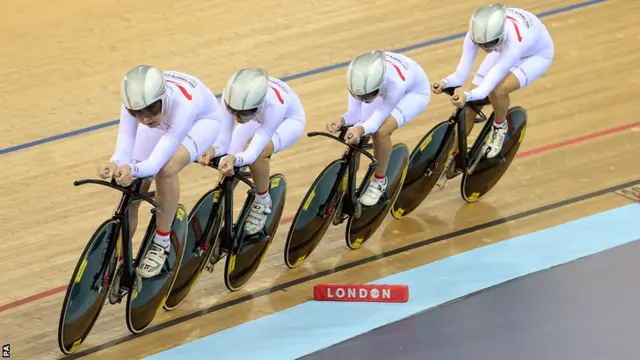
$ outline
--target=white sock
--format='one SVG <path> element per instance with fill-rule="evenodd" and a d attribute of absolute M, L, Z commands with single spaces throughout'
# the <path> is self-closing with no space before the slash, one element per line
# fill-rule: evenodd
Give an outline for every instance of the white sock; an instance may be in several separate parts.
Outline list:
<path fill-rule="evenodd" d="M 155 243 L 165 248 L 169 249 L 170 245 L 170 232 L 163 233 L 159 231 L 157 231 L 154 238 L 154 243 Z"/>
<path fill-rule="evenodd" d="M 376 175 L 374 175 L 374 178 L 375 182 L 381 185 L 386 185 L 387 180 L 386 176 L 382 178 L 380 178 Z"/>
<path fill-rule="evenodd" d="M 268 189 L 266 192 L 262 193 L 256 193 L 255 201 L 260 204 L 264 205 L 268 205 L 270 202 L 270 195 Z"/>

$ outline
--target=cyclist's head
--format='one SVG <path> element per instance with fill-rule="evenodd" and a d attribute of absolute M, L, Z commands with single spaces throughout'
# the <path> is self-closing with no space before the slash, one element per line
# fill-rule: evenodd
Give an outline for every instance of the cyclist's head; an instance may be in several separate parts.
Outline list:
<path fill-rule="evenodd" d="M 239 122 L 246 122 L 254 118 L 261 108 L 267 93 L 268 87 L 268 76 L 265 70 L 258 68 L 245 68 L 235 72 L 229 79 L 223 93 L 225 105 L 228 111 L 234 115 Z"/>
<path fill-rule="evenodd" d="M 505 35 L 506 11 L 506 7 L 501 4 L 491 4 L 479 8 L 472 14 L 469 24 L 469 31 L 472 41 L 479 47 L 486 51 L 491 51 L 503 43 Z"/>
<path fill-rule="evenodd" d="M 143 123 L 149 125 L 158 121 L 157 117 L 161 114 L 166 103 L 165 99 L 166 95 L 166 81 L 162 71 L 153 66 L 145 65 L 138 65 L 127 72 L 123 78 L 121 84 L 121 97 L 123 105 L 131 115 Z"/>
<path fill-rule="evenodd" d="M 349 65 L 347 73 L 347 84 L 348 90 L 352 96 L 366 103 L 370 103 L 376 98 L 383 86 L 385 74 L 385 53 L 379 50 L 375 50 L 360 55 L 353 59 Z"/>

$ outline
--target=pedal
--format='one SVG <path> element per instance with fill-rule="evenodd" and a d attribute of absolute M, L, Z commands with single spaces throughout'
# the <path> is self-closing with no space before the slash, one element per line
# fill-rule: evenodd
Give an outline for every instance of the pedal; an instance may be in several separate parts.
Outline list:
<path fill-rule="evenodd" d="M 450 180 L 456 177 L 462 173 L 459 169 L 456 168 L 456 162 L 454 158 L 450 163 L 448 167 L 445 171 L 445 176 L 446 176 L 448 180 Z"/>
<path fill-rule="evenodd" d="M 133 287 L 134 289 L 134 296 L 137 292 L 137 294 L 141 293 L 142 287 L 142 277 L 136 272 L 134 272 L 135 276 Z"/>
<path fill-rule="evenodd" d="M 267 233 L 265 227 L 258 232 L 258 233 L 251 235 L 246 235 L 243 240 L 242 242 L 242 246 L 247 245 L 253 245 L 257 244 L 261 242 L 268 242 L 270 238 L 268 234 Z"/>
<path fill-rule="evenodd" d="M 343 214 L 335 214 L 337 215 L 333 217 L 332 223 L 334 226 L 338 226 L 344 222 L 347 218 L 347 216 Z"/>
<path fill-rule="evenodd" d="M 121 277 L 123 270 L 123 263 L 118 263 L 113 280 L 107 297 L 109 304 L 113 305 L 121 303 L 122 300 L 127 293 L 127 290 L 121 287 L 120 283 Z"/>
<path fill-rule="evenodd" d="M 214 270 L 217 263 L 221 258 L 221 256 L 213 256 L 214 255 L 212 252 L 212 255 L 209 259 L 209 261 L 206 266 L 206 270 L 210 273 L 212 273 Z"/>
<path fill-rule="evenodd" d="M 354 211 L 354 219 L 358 219 L 361 216 L 362 212 L 362 205 L 359 200 L 359 197 L 356 202 L 356 205 Z"/>
<path fill-rule="evenodd" d="M 445 170 L 440 176 L 440 177 L 436 183 L 436 187 L 437 186 L 441 189 L 445 187 L 446 184 L 449 179 L 446 175 L 447 175 L 447 172 Z"/>
<path fill-rule="evenodd" d="M 341 224 L 342 222 L 342 215 L 340 212 L 336 211 L 333 216 L 332 221 L 332 225 L 337 226 Z"/>
<path fill-rule="evenodd" d="M 385 206 L 389 204 L 390 203 L 390 199 L 388 196 L 386 190 L 381 196 L 378 201 L 374 206 L 378 206 L 381 205 Z"/>
<path fill-rule="evenodd" d="M 109 293 L 106 301 L 111 305 L 116 305 L 121 303 L 123 298 L 127 295 L 127 291 L 122 289 L 119 289 L 117 294 L 112 293 L 113 289 L 114 288 L 112 288 Z"/>
<path fill-rule="evenodd" d="M 445 164 L 445 169 L 441 174 L 436 184 L 440 189 L 444 188 L 448 180 L 449 180 L 456 176 L 456 175 L 449 177 L 450 169 L 453 168 L 455 172 L 455 160 L 454 162 L 455 157 L 451 156 L 447 161 Z"/>
<path fill-rule="evenodd" d="M 332 220 L 332 224 L 335 226 L 339 226 L 341 224 L 345 221 L 347 217 L 343 214 L 342 210 L 343 198 L 342 198 L 336 208 L 336 210 Z"/>
<path fill-rule="evenodd" d="M 472 159 L 470 166 L 469 166 L 467 171 L 467 175 L 469 175 L 473 174 L 477 166 L 480 162 L 481 159 L 488 159 L 487 155 L 488 155 L 491 150 L 491 147 L 485 144 L 476 157 Z"/>
<path fill-rule="evenodd" d="M 209 273 L 211 273 L 215 270 L 215 265 L 223 258 L 224 254 L 225 253 L 221 252 L 219 246 L 217 246 L 211 253 L 209 260 L 205 268 Z"/>

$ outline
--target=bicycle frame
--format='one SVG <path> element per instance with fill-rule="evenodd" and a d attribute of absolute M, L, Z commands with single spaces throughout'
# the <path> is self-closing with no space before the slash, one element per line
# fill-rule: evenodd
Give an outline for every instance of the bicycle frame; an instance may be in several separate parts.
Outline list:
<path fill-rule="evenodd" d="M 460 117 L 467 109 L 471 109 L 475 113 L 482 118 L 485 123 L 477 139 L 484 139 L 491 129 L 491 123 L 487 122 L 487 116 L 477 107 L 489 104 L 488 99 L 466 102 L 465 105 L 455 111 L 449 119 L 457 126 L 458 150 L 454 160 L 459 166 L 459 168 L 463 169 L 469 174 L 473 173 L 477 165 L 480 158 L 478 154 L 482 146 L 482 141 L 476 141 L 468 152 L 467 147 L 466 121 L 460 121 Z M 441 91 L 453 97 L 455 88 L 446 88 Z"/>
<path fill-rule="evenodd" d="M 216 187 L 222 190 L 221 196 L 224 205 L 223 226 L 222 232 L 224 239 L 228 239 L 228 252 L 233 247 L 238 245 L 244 234 L 244 223 L 249 214 L 250 208 L 250 204 L 254 201 L 257 190 L 252 182 L 248 180 L 244 173 L 239 170 L 242 168 L 234 168 L 234 175 L 230 177 L 223 176 Z M 236 185 L 236 180 L 245 183 L 249 188 L 245 201 L 240 214 L 239 214 L 237 223 L 233 223 L 233 192 Z M 211 210 L 206 227 L 206 239 L 210 238 L 214 222 L 220 208 L 220 201 L 217 201 Z M 223 156 L 212 158 L 207 166 L 218 170 L 220 160 Z"/>
<path fill-rule="evenodd" d="M 348 149 L 341 158 L 347 161 L 347 167 L 342 166 L 338 175 L 338 179 L 343 179 L 345 171 L 348 171 L 348 177 L 347 196 L 350 201 L 348 203 L 350 207 L 345 212 L 343 202 L 343 212 L 352 214 L 355 209 L 355 206 L 358 202 L 357 197 L 368 185 L 378 163 L 376 159 L 368 152 L 364 150 L 373 146 L 364 144 L 368 137 L 363 137 L 357 145 L 352 145 L 347 143 L 342 139 L 349 127 L 344 125 L 340 130 L 340 135 L 338 136 L 323 132 L 312 132 L 308 133 L 308 137 L 323 136 L 339 142 L 348 147 Z M 355 185 L 356 183 L 357 166 L 356 152 L 362 154 L 368 158 L 371 162 L 359 186 L 356 191 Z M 341 184 L 341 182 L 337 182 L 332 190 L 335 191 Z M 325 208 L 325 212 L 331 210 Z"/>
<path fill-rule="evenodd" d="M 138 200 L 144 200 L 153 206 L 152 213 L 155 214 L 159 209 L 159 204 L 151 198 L 153 196 L 153 192 L 146 195 L 140 193 L 140 189 L 144 179 L 137 179 L 128 187 L 117 185 L 114 178 L 109 182 L 101 180 L 87 179 L 74 181 L 74 186 L 80 186 L 86 184 L 94 184 L 106 186 L 122 192 L 123 195 L 112 217 L 116 224 L 111 233 L 109 239 L 109 243 L 106 251 L 106 255 L 110 256 L 115 250 L 118 239 L 116 234 L 121 233 L 122 238 L 124 265 L 123 274 L 121 278 L 121 288 L 125 288 L 131 290 L 134 278 L 134 270 L 137 264 L 134 265 L 132 245 L 128 216 L 128 208 L 131 203 Z M 94 279 L 94 287 L 108 265 L 106 261 L 102 261 L 100 270 Z"/>

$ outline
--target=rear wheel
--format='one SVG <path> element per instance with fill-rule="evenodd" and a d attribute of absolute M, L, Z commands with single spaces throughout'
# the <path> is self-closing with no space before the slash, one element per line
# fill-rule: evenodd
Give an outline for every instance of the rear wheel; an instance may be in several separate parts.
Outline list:
<path fill-rule="evenodd" d="M 346 190 L 347 182 L 346 170 L 347 165 L 344 160 L 340 159 L 334 161 L 323 169 L 305 195 L 294 217 L 286 239 L 284 254 L 285 265 L 292 269 L 301 265 L 315 249 L 323 237 L 334 217 L 336 208 Z"/>
<path fill-rule="evenodd" d="M 216 188 L 207 192 L 197 201 L 188 217 L 188 231 L 183 258 L 178 275 L 167 299 L 163 307 L 167 311 L 171 311 L 180 305 L 186 298 L 202 272 L 214 248 L 214 242 L 217 240 L 222 220 L 223 208 L 219 201 L 221 198 L 221 190 Z M 212 211 L 218 212 L 213 219 L 209 219 Z"/>
<path fill-rule="evenodd" d="M 238 248 L 232 248 L 226 260 L 225 267 L 225 284 L 230 291 L 236 291 L 249 281 L 249 280 L 258 269 L 272 242 L 276 233 L 284 208 L 286 197 L 286 188 L 287 186 L 285 178 L 282 174 L 275 174 L 270 177 L 270 187 L 269 191 L 272 203 L 272 210 L 266 221 L 265 228 L 260 232 L 252 236 L 245 236 Z"/>
<path fill-rule="evenodd" d="M 347 220 L 346 233 L 345 237 L 347 246 L 351 249 L 358 249 L 375 233 L 388 214 L 399 194 L 406 177 L 409 154 L 408 146 L 401 143 L 394 146 L 390 156 L 389 164 L 387 168 L 386 175 L 389 182 L 386 191 L 383 196 L 376 205 L 369 207 L 362 206 L 361 214 L 357 217 L 351 217 Z"/>
<path fill-rule="evenodd" d="M 438 124 L 427 133 L 413 150 L 411 154 L 406 177 L 401 190 L 391 210 L 392 216 L 396 219 L 400 219 L 406 217 L 420 205 L 432 190 L 438 181 L 442 174 L 446 169 L 446 164 L 452 152 L 455 138 L 455 127 L 451 121 L 445 121 Z"/>

